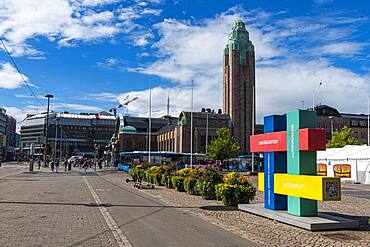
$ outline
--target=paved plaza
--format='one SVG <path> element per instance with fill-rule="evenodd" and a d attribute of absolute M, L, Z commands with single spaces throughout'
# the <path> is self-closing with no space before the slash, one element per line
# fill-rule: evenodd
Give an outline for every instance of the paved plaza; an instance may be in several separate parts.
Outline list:
<path fill-rule="evenodd" d="M 28 174 L 26 165 L 14 169 L 14 165 L 5 165 L 0 168 L 0 174 L 5 173 L 0 179 L 0 246 L 143 246 L 258 246 L 258 245 L 231 232 L 216 226 L 196 216 L 190 215 L 177 206 L 167 204 L 155 197 L 126 184 L 121 174 L 117 175 L 106 172 L 97 173 L 90 172 L 85 176 L 80 170 L 69 172 L 52 173 L 44 168 L 36 170 L 34 174 Z M 5 172 L 11 168 L 11 173 Z"/>
<path fill-rule="evenodd" d="M 370 206 L 370 186 L 364 185 L 344 184 L 342 202 L 329 202 L 319 203 L 320 211 L 335 213 L 342 216 L 360 220 L 360 229 L 351 230 L 320 232 L 311 232 L 276 222 L 237 210 L 235 208 L 223 206 L 221 202 L 204 200 L 199 197 L 190 195 L 161 187 L 157 187 L 153 190 L 138 190 L 125 182 L 127 175 L 123 173 L 106 171 L 90 172 L 86 175 L 77 168 L 71 172 L 51 173 L 46 167 L 29 174 L 26 164 L 3 164 L 0 171 L 0 246 L 370 246 L 370 229 L 369 224 Z M 262 202 L 262 194 L 258 193 L 253 203 Z M 251 177 L 253 183 L 257 178 Z"/>

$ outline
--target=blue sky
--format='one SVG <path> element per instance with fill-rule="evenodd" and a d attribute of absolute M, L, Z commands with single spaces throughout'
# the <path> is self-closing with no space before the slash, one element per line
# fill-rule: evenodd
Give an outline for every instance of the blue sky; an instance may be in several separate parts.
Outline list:
<path fill-rule="evenodd" d="M 326 0 L 304 1 L 266 1 L 250 0 L 246 1 L 148 0 L 144 1 L 92 0 L 38 0 L 0 0 L 0 34 L 21 70 L 42 102 L 46 103 L 42 96 L 48 93 L 56 95 L 52 105 L 53 110 L 76 112 L 94 112 L 108 109 L 122 101 L 127 95 L 140 98 L 128 108 L 131 115 L 148 115 L 148 88 L 151 83 L 153 90 L 153 115 L 158 116 L 165 114 L 167 94 L 171 97 L 171 114 L 176 115 L 182 110 L 190 110 L 190 81 L 195 80 L 195 110 L 203 107 L 222 108 L 222 51 L 227 41 L 227 35 L 234 21 L 240 19 L 244 20 L 256 49 L 257 119 L 260 123 L 263 115 L 274 113 L 284 113 L 295 108 L 312 106 L 312 96 L 314 91 L 316 104 L 327 104 L 337 108 L 342 112 L 367 112 L 366 98 L 370 93 L 370 19 L 370 9 L 365 1 L 334 1 Z M 42 112 L 44 108 L 30 94 L 4 52 L 0 49 L 0 105 L 20 121 L 28 113 Z"/>

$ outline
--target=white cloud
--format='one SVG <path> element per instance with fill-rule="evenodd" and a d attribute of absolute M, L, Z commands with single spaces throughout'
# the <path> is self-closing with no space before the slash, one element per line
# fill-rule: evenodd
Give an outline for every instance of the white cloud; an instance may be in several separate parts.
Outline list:
<path fill-rule="evenodd" d="M 89 97 L 93 97 L 96 100 L 100 101 L 117 102 L 120 96 L 120 94 L 116 94 L 107 92 L 103 92 L 99 93 L 95 93 L 89 94 Z"/>
<path fill-rule="evenodd" d="M 238 19 L 246 20 L 246 27 L 250 34 L 250 38 L 255 46 L 257 66 L 256 71 L 257 105 L 258 122 L 262 122 L 262 116 L 273 113 L 284 113 L 293 109 L 300 108 L 304 99 L 307 108 L 312 105 L 312 93 L 315 89 L 316 103 L 328 104 L 342 111 L 351 112 L 365 111 L 364 101 L 370 90 L 370 82 L 369 77 L 357 74 L 348 69 L 336 67 L 328 60 L 323 59 L 319 53 L 311 54 L 309 58 L 304 56 L 305 52 L 321 46 L 340 43 L 331 33 L 337 33 L 341 30 L 338 26 L 338 20 L 330 19 L 335 26 L 325 25 L 314 22 L 314 18 L 310 18 L 310 26 L 306 25 L 308 20 L 299 21 L 299 18 L 282 21 L 271 20 L 272 14 L 266 13 L 247 12 L 239 8 L 234 8 L 213 18 L 196 22 L 167 19 L 153 26 L 159 31 L 159 41 L 152 46 L 158 50 L 157 60 L 140 68 L 133 68 L 129 70 L 157 76 L 171 80 L 174 86 L 168 88 L 157 87 L 153 89 L 153 108 L 160 116 L 165 113 L 167 90 L 176 99 L 171 101 L 173 112 L 176 116 L 181 110 L 190 110 L 190 95 L 189 82 L 194 79 L 195 110 L 199 110 L 201 107 L 222 108 L 222 53 L 227 41 L 228 34 L 234 21 Z M 128 92 L 133 96 L 137 96 L 141 99 L 129 107 L 132 111 L 140 115 L 147 115 L 148 90 L 136 92 Z M 328 46 L 330 51 L 343 54 L 360 51 L 361 47 L 355 48 L 356 44 L 352 43 L 342 43 L 342 46 Z M 309 40 L 317 34 L 314 33 L 324 27 L 327 34 L 321 43 L 310 43 L 311 48 L 299 46 L 303 40 Z M 348 32 L 339 37 L 344 40 L 349 39 Z M 323 86 L 317 87 L 320 80 L 324 81 Z"/>
<path fill-rule="evenodd" d="M 98 62 L 96 63 L 99 68 L 106 69 L 111 69 L 116 65 L 119 63 L 118 59 L 111 57 L 106 59 L 102 62 Z"/>
<path fill-rule="evenodd" d="M 93 24 L 99 22 L 107 22 L 113 19 L 114 18 L 114 14 L 112 12 L 108 11 L 104 11 L 99 13 L 93 12 L 91 14 L 83 16 L 82 19 L 83 22 L 87 24 Z"/>
<path fill-rule="evenodd" d="M 0 30 L 0 34 L 4 36 L 11 51 L 15 55 L 33 55 L 37 53 L 34 48 L 27 44 L 28 39 L 38 36 L 47 36 L 51 41 L 57 40 L 60 45 L 70 45 L 74 40 L 89 41 L 112 36 L 120 31 L 119 27 L 112 20 L 114 15 L 111 11 L 94 12 L 90 5 L 113 3 L 115 1 L 101 1 L 95 0 L 71 2 L 67 0 L 55 0 L 51 1 L 45 0 L 34 1 L 30 0 L 2 0 L 0 3 L 1 9 Z"/>
<path fill-rule="evenodd" d="M 95 106 L 79 104 L 63 103 L 53 103 L 52 105 L 52 109 L 55 111 L 63 111 L 67 110 L 80 111 L 97 112 L 102 111 L 102 108 Z"/>
<path fill-rule="evenodd" d="M 83 5 L 92 6 L 102 5 L 111 4 L 119 2 L 119 0 L 83 0 L 82 3 Z"/>
<path fill-rule="evenodd" d="M 156 9 L 146 8 L 142 10 L 141 13 L 143 15 L 153 15 L 158 16 L 160 15 L 162 11 L 161 9 Z"/>
<path fill-rule="evenodd" d="M 365 46 L 364 44 L 353 42 L 341 42 L 337 43 L 334 43 L 325 45 L 321 47 L 315 49 L 313 50 L 322 54 L 337 55 L 350 55 L 357 54 L 363 50 Z"/>
<path fill-rule="evenodd" d="M 312 107 L 312 94 L 315 93 L 315 105 L 320 104 L 327 104 L 337 108 L 342 112 L 354 112 L 361 113 L 365 112 L 366 105 L 365 103 L 367 95 L 370 91 L 370 77 L 359 75 L 343 68 L 339 68 L 332 65 L 326 60 L 322 59 L 308 61 L 289 61 L 281 63 L 277 66 L 261 67 L 257 68 L 256 72 L 257 88 L 257 102 L 258 116 L 260 121 L 264 115 L 275 114 L 282 114 L 290 110 L 301 108 L 303 99 L 305 103 L 305 107 Z M 322 79 L 323 85 L 318 85 Z"/>
<path fill-rule="evenodd" d="M 20 76 L 17 72 L 15 68 L 9 63 L 0 63 L 0 88 L 9 89 L 13 89 L 21 86 L 23 82 Z M 22 74 L 26 81 L 28 81 L 28 78 L 24 75 Z"/>
<path fill-rule="evenodd" d="M 31 56 L 40 57 L 40 52 L 30 45 L 29 40 L 41 36 L 47 37 L 52 42 L 56 42 L 61 46 L 72 46 L 79 42 L 89 42 L 112 37 L 120 33 L 128 33 L 135 29 L 143 31 L 146 28 L 136 23 L 136 19 L 152 15 L 157 16 L 161 13 L 160 9 L 147 7 L 148 1 L 145 5 L 138 3 L 132 3 L 129 5 L 117 0 L 75 0 L 77 1 L 63 0 L 0 0 L 0 35 L 3 36 L 11 53 L 16 56 Z M 114 10 L 102 10 L 102 6 L 114 4 Z M 129 36 L 129 40 L 134 41 L 133 37 Z M 128 6 L 123 8 L 123 5 Z"/>

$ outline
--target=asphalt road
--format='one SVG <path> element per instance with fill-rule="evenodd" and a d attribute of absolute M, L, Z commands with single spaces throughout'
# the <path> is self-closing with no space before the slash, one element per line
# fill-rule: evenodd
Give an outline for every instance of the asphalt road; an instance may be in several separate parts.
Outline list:
<path fill-rule="evenodd" d="M 362 185 L 360 185 L 356 188 L 350 188 L 346 187 L 342 188 L 342 194 L 351 196 L 356 197 L 363 198 L 367 199 L 366 198 L 370 199 L 370 187 L 366 187 L 366 188 Z M 361 186 L 363 187 L 360 187 Z"/>
<path fill-rule="evenodd" d="M 1 167 L 0 168 L 0 178 L 2 178 L 10 176 L 19 174 L 22 172 L 23 172 L 27 171 L 28 167 L 26 163 L 8 162 L 6 163 L 2 163 Z"/>
<path fill-rule="evenodd" d="M 165 205 L 151 196 L 128 185 L 122 181 L 122 184 L 116 184 L 109 181 L 109 177 L 88 177 L 89 182 L 103 203 L 107 203 L 106 207 L 130 242 L 134 246 L 214 246 L 257 246 L 256 244 L 240 237 L 202 220 L 197 217 L 189 215 L 185 212 L 178 208 Z"/>
<path fill-rule="evenodd" d="M 179 208 L 167 205 L 145 192 L 134 188 L 124 182 L 117 184 L 113 183 L 110 174 L 100 176 L 94 173 L 90 173 L 86 176 L 79 170 L 68 172 L 52 173 L 47 169 L 36 170 L 33 174 L 28 173 L 28 164 L 7 163 L 0 167 L 0 223 L 0 246 L 86 246 L 90 247 L 101 246 L 117 246 L 121 247 L 138 246 L 157 246 L 161 247 L 172 246 L 258 246 L 253 242 L 245 239 L 194 216 Z"/>

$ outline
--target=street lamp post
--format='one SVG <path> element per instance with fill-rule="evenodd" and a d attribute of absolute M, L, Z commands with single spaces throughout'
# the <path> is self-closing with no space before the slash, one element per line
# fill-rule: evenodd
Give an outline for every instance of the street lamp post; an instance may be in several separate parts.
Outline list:
<path fill-rule="evenodd" d="M 193 109 L 194 101 L 193 94 L 193 90 L 194 84 L 192 79 L 191 84 L 191 125 L 190 130 L 191 128 L 190 135 L 191 133 L 190 140 L 191 143 L 190 148 L 190 167 L 193 168 Z"/>
<path fill-rule="evenodd" d="M 333 139 L 334 127 L 333 123 L 333 119 L 334 117 L 333 116 L 329 116 L 329 118 L 331 121 L 331 139 Z"/>
<path fill-rule="evenodd" d="M 44 167 L 46 167 L 46 157 L 48 141 L 48 135 L 49 119 L 49 115 L 50 103 L 50 99 L 54 97 L 52 96 L 54 95 L 48 94 L 44 96 L 48 99 L 47 109 L 46 124 L 46 126 L 44 128 L 45 139 L 44 150 Z"/>
<path fill-rule="evenodd" d="M 205 153 L 207 154 L 208 144 L 208 136 L 209 132 L 208 134 L 209 126 L 209 119 L 208 112 L 206 112 L 206 149 Z"/>
<path fill-rule="evenodd" d="M 61 123 L 60 126 L 60 137 L 61 135 L 60 142 L 60 153 L 59 157 L 60 159 L 62 158 L 63 150 L 63 127 Z"/>
<path fill-rule="evenodd" d="M 367 137 L 368 140 L 367 145 L 370 146 L 370 105 L 369 94 L 367 97 L 367 105 L 368 111 L 367 116 L 368 114 L 367 118 L 368 116 L 367 127 L 367 135 L 368 139 Z"/>
<path fill-rule="evenodd" d="M 59 119 L 57 117 L 55 120 L 55 138 L 54 153 L 54 162 L 56 161 L 57 149 L 57 141 L 58 127 L 58 123 Z"/>

